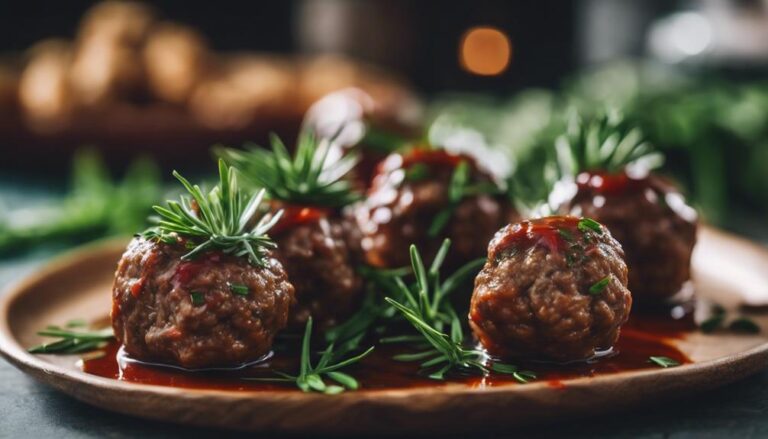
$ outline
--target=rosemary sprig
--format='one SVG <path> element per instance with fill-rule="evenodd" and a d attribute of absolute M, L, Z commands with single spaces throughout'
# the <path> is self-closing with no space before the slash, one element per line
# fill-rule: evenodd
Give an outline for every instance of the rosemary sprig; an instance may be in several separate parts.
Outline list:
<path fill-rule="evenodd" d="M 345 177 L 359 161 L 359 154 L 350 153 L 331 160 L 330 153 L 333 146 L 333 138 L 317 139 L 311 131 L 305 131 L 300 134 L 293 158 L 277 135 L 271 135 L 271 151 L 254 145 L 249 145 L 247 151 L 221 147 L 214 148 L 215 153 L 239 170 L 243 176 L 259 187 L 265 189 L 271 198 L 294 204 L 333 207 L 345 206 L 359 199 L 360 195 L 354 191 L 352 185 Z"/>
<path fill-rule="evenodd" d="M 603 292 L 610 282 L 611 278 L 611 275 L 609 275 L 592 284 L 589 288 L 589 294 L 593 295 L 597 295 Z"/>
<path fill-rule="evenodd" d="M 102 236 L 129 235 L 145 225 L 147 214 L 151 212 L 150 205 L 156 202 L 161 192 L 161 183 L 157 166 L 147 159 L 138 159 L 130 164 L 121 181 L 115 180 L 109 173 L 100 155 L 93 150 L 78 150 L 73 161 L 71 183 L 68 190 L 61 200 L 15 210 L 12 203 L 4 203 L 0 195 L 0 256 L 55 243 L 75 243 L 88 241 Z"/>
<path fill-rule="evenodd" d="M 311 316 L 307 322 L 302 342 L 299 373 L 295 375 L 277 371 L 273 372 L 279 377 L 271 378 L 243 378 L 249 380 L 279 382 L 294 382 L 299 389 L 305 392 L 319 392 L 329 394 L 342 393 L 345 389 L 354 390 L 359 389 L 359 384 L 355 378 L 348 374 L 340 371 L 340 369 L 360 361 L 374 350 L 373 346 L 369 348 L 360 354 L 341 360 L 335 359 L 339 356 L 334 350 L 334 343 L 330 344 L 322 351 L 317 363 L 313 365 L 311 361 L 310 343 L 312 334 L 312 321 Z M 327 384 L 324 378 L 335 382 L 340 385 Z"/>
<path fill-rule="evenodd" d="M 559 136 L 555 143 L 558 161 L 563 175 L 575 175 L 583 171 L 598 170 L 610 172 L 620 171 L 629 165 L 642 162 L 647 168 L 654 168 L 660 166 L 663 162 L 663 155 L 654 151 L 650 144 L 644 141 L 643 135 L 639 128 L 629 125 L 617 111 L 605 111 L 587 120 L 582 119 L 576 112 L 572 113 L 566 133 Z"/>
<path fill-rule="evenodd" d="M 182 184 L 192 197 L 182 195 L 179 201 L 167 201 L 167 207 L 157 206 L 152 207 L 160 216 L 156 226 L 144 232 L 143 236 L 148 239 L 157 239 L 167 242 L 175 242 L 177 236 L 187 238 L 190 251 L 181 257 L 189 260 L 206 251 L 215 249 L 240 257 L 247 257 L 252 265 L 264 266 L 265 254 L 276 246 L 266 233 L 278 220 L 283 212 L 262 216 L 255 226 L 248 226 L 257 212 L 265 193 L 263 189 L 248 199 L 243 191 L 239 188 L 236 173 L 223 160 L 219 160 L 219 183 L 206 195 L 198 185 L 193 185 L 175 170 L 173 174 Z"/>
<path fill-rule="evenodd" d="M 448 293 L 455 289 L 467 275 L 478 268 L 478 261 L 466 265 L 441 284 L 439 277 L 439 269 L 450 245 L 450 240 L 445 240 L 428 272 L 417 249 L 413 244 L 410 248 L 411 259 L 416 282 L 413 288 L 407 286 L 401 278 L 395 278 L 402 300 L 396 300 L 390 296 L 384 299 L 410 323 L 420 336 L 403 336 L 386 338 L 381 341 L 391 343 L 404 342 L 414 344 L 420 348 L 418 352 L 396 355 L 395 359 L 401 361 L 419 361 L 422 369 L 430 378 L 442 380 L 447 372 L 454 370 L 463 372 L 488 374 L 489 370 L 486 365 L 487 355 L 482 350 L 463 347 L 464 336 L 461 321 L 449 301 L 445 300 Z M 528 371 L 519 371 L 516 366 L 498 362 L 491 367 L 494 371 L 513 375 L 520 383 L 535 379 L 535 374 Z"/>
<path fill-rule="evenodd" d="M 37 332 L 38 335 L 48 337 L 56 338 L 57 340 L 53 342 L 41 344 L 28 349 L 28 352 L 39 354 L 60 354 L 65 355 L 83 353 L 99 349 L 104 347 L 108 341 L 112 340 L 114 336 L 112 328 L 106 328 L 101 330 L 93 331 L 76 330 L 70 329 L 86 326 L 83 321 L 70 321 L 65 327 L 55 326 L 49 326 L 44 330 Z"/>
<path fill-rule="evenodd" d="M 428 230 L 428 236 L 433 238 L 438 236 L 449 222 L 453 213 L 462 200 L 468 197 L 481 194 L 497 194 L 501 193 L 499 188 L 495 183 L 487 182 L 471 183 L 471 178 L 470 165 L 463 160 L 457 164 L 452 173 L 448 188 L 448 205 L 436 214 Z M 411 171 L 419 164 L 414 164 L 409 171 Z"/>
<path fill-rule="evenodd" d="M 336 343 L 337 351 L 342 353 L 358 349 L 360 342 L 373 333 L 381 334 L 394 327 L 398 327 L 404 316 L 384 299 L 379 290 L 385 291 L 390 297 L 399 302 L 407 300 L 402 290 L 415 291 L 419 289 L 419 282 L 426 280 L 430 293 L 429 316 L 430 323 L 441 330 L 452 322 L 452 316 L 456 314 L 446 298 L 476 272 L 484 262 L 482 258 L 471 262 L 462 267 L 441 283 L 439 276 L 439 272 L 450 248 L 450 240 L 445 239 L 428 270 L 424 266 L 419 255 L 415 257 L 416 262 L 409 268 L 402 268 L 391 270 L 381 270 L 362 266 L 360 272 L 368 279 L 375 289 L 368 293 L 360 310 L 354 314 L 348 320 L 326 332 L 326 342 Z M 419 343 L 423 345 L 423 338 L 419 335 L 409 334 L 384 337 L 379 340 L 385 343 Z M 409 286 L 405 285 L 404 277 L 413 274 L 417 280 Z M 457 330 L 461 330 L 460 324 Z"/>

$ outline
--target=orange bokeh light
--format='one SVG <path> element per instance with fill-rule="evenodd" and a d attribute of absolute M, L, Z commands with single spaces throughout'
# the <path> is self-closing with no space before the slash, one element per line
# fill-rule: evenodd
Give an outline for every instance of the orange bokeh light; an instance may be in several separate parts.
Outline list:
<path fill-rule="evenodd" d="M 510 62 L 512 53 L 512 46 L 509 38 L 505 33 L 498 29 L 490 27 L 475 27 L 468 30 L 462 37 L 459 48 L 459 56 L 461 67 L 473 74 L 487 76 L 492 76 L 500 74 L 506 70 Z"/>

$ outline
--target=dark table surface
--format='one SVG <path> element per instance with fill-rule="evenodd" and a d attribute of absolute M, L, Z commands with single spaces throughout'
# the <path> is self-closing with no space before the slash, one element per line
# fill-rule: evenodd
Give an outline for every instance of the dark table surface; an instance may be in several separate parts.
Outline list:
<path fill-rule="evenodd" d="M 629 412 L 608 415 L 597 413 L 592 417 L 575 421 L 545 424 L 529 429 L 509 428 L 499 430 L 498 437 L 636 437 L 640 438 L 671 437 L 719 437 L 759 438 L 768 437 L 768 370 L 726 387 L 697 395 L 668 400 L 651 401 L 645 406 Z M 0 361 L 0 438 L 19 438 L 23 437 L 44 438 L 53 437 L 114 438 L 133 437 L 150 438 L 182 435 L 187 437 L 236 436 L 235 432 L 186 427 L 140 419 L 112 413 L 84 404 L 34 381 L 4 361 Z M 0 289 L 5 290 L 8 285 L 30 273 L 64 249 L 60 247 L 42 249 L 0 259 Z M 0 204 L 17 207 L 43 201 L 53 196 L 54 190 L 22 180 L 0 177 Z M 730 223 L 739 231 L 763 242 L 768 242 L 768 227 L 758 221 L 743 219 Z"/>

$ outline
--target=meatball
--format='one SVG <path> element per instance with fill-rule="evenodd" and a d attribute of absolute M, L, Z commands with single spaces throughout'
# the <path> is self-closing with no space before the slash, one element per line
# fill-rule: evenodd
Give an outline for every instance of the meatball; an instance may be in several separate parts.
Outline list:
<path fill-rule="evenodd" d="M 561 213 L 593 218 L 605 225 L 622 245 L 629 269 L 629 287 L 639 304 L 659 302 L 678 293 L 691 276 L 690 268 L 692 252 L 696 241 L 697 215 L 694 209 L 687 205 L 683 196 L 667 181 L 653 174 L 638 178 L 632 178 L 625 173 L 615 174 L 582 173 L 577 178 L 575 195 L 560 206 Z"/>
<path fill-rule="evenodd" d="M 273 230 L 272 234 L 278 246 L 277 254 L 288 272 L 289 279 L 295 287 L 296 301 L 292 307 L 289 318 L 289 325 L 294 329 L 303 328 L 310 315 L 318 328 L 327 329 L 339 323 L 354 311 L 362 296 L 363 280 L 355 269 L 355 262 L 359 258 L 358 254 L 349 242 L 354 233 L 353 223 L 342 218 L 338 218 L 324 212 L 320 209 L 304 208 L 295 213 L 293 207 L 284 208 L 285 215 Z"/>
<path fill-rule="evenodd" d="M 556 216 L 510 224 L 499 231 L 489 245 L 487 262 L 476 278 L 470 308 L 470 324 L 475 335 L 491 355 L 502 357 L 530 357 L 561 362 L 585 360 L 611 348 L 618 338 L 621 325 L 627 321 L 633 299 L 627 287 L 627 268 L 621 246 L 605 227 L 592 220 Z"/>
<path fill-rule="evenodd" d="M 361 243 L 367 263 L 376 267 L 391 268 L 409 265 L 409 246 L 414 243 L 427 259 L 434 256 L 444 238 L 449 237 L 453 242 L 452 251 L 446 262 L 447 266 L 452 267 L 483 255 L 488 242 L 499 227 L 506 223 L 507 203 L 491 191 L 469 191 L 452 205 L 449 187 L 456 167 L 462 162 L 468 163 L 469 171 L 467 186 L 496 188 L 489 175 L 479 169 L 470 157 L 452 154 L 437 150 L 415 149 L 407 153 L 390 155 L 380 165 L 366 199 L 356 210 L 356 216 L 363 238 Z M 448 222 L 435 233 L 429 233 L 437 216 L 448 213 Z"/>
<path fill-rule="evenodd" d="M 116 337 L 128 354 L 139 360 L 168 363 L 187 368 L 198 368 L 234 366 L 259 359 L 270 351 L 275 334 L 286 325 L 295 290 L 280 262 L 272 256 L 266 257 L 266 267 L 253 266 L 245 259 L 212 251 L 193 260 L 182 260 L 181 256 L 187 252 L 182 242 L 169 244 L 137 237 L 129 245 L 118 265 L 113 290 L 112 323 Z"/>

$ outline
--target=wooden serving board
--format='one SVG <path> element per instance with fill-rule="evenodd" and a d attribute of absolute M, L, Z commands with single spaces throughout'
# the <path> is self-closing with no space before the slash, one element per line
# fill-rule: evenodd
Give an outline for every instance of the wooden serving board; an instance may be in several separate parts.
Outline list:
<path fill-rule="evenodd" d="M 139 384 L 82 373 L 76 356 L 30 355 L 25 349 L 43 341 L 35 332 L 51 323 L 63 323 L 75 317 L 96 321 L 105 317 L 110 309 L 110 294 L 115 264 L 124 248 L 125 240 L 104 242 L 77 250 L 56 260 L 6 293 L 0 300 L 0 352 L 7 360 L 26 373 L 84 402 L 121 413 L 186 424 L 274 432 L 311 433 L 339 433 L 456 432 L 509 427 L 537 422 L 618 411 L 664 398 L 672 398 L 725 385 L 762 369 L 768 365 L 768 315 L 750 316 L 764 329 L 757 335 L 742 335 L 725 332 L 712 334 L 690 333 L 684 339 L 670 341 L 694 362 L 670 369 L 651 369 L 569 380 L 556 387 L 543 382 L 485 387 L 460 384 L 409 389 L 362 390 L 335 395 L 305 394 L 298 391 L 233 391 L 186 389 Z M 696 291 L 721 303 L 747 302 L 752 305 L 768 304 L 768 250 L 744 240 L 706 227 L 701 232 L 694 260 Z"/>

